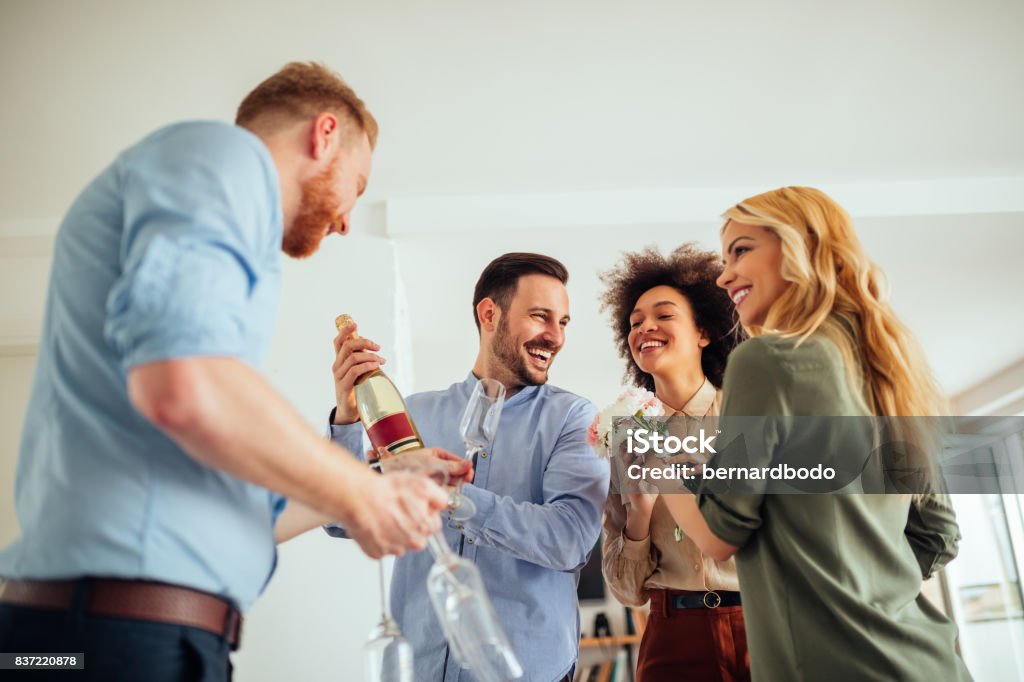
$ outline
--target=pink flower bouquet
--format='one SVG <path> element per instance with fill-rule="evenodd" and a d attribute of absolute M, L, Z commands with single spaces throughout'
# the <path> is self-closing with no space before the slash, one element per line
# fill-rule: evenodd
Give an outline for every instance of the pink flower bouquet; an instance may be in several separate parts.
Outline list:
<path fill-rule="evenodd" d="M 618 417 L 632 420 L 639 427 L 660 431 L 660 425 L 647 418 L 664 416 L 664 406 L 654 394 L 644 389 L 634 387 L 625 390 L 614 403 L 601 410 L 588 429 L 587 440 L 601 457 L 611 458 L 612 432 Z"/>

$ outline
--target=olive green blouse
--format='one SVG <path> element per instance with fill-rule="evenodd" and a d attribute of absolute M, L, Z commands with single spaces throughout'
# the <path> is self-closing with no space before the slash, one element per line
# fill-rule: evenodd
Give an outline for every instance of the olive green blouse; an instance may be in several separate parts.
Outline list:
<path fill-rule="evenodd" d="M 930 682 L 971 679 L 956 650 L 957 628 L 921 595 L 922 580 L 954 558 L 960 536 L 954 514 L 945 497 L 933 493 L 914 500 L 910 495 L 822 494 L 761 494 L 755 493 L 703 493 L 697 503 L 711 530 L 721 539 L 740 548 L 735 556 L 743 601 L 753 680 L 789 682 L 796 680 L 926 680 Z M 724 382 L 722 416 L 866 416 L 847 377 L 841 353 L 831 340 L 816 334 L 795 348 L 795 341 L 766 335 L 745 341 L 731 354 Z M 784 458 L 787 445 L 784 434 L 763 455 L 774 461 Z"/>

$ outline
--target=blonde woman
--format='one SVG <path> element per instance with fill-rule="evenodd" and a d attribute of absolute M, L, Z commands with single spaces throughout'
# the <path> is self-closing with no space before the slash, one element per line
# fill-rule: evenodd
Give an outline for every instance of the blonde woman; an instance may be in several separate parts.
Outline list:
<path fill-rule="evenodd" d="M 743 494 L 664 495 L 673 517 L 702 550 L 719 560 L 735 556 L 743 595 L 754 680 L 963 680 L 971 677 L 956 652 L 956 628 L 920 594 L 922 580 L 954 558 L 960 536 L 954 513 L 940 495 L 773 495 L 754 492 Z M 725 269 L 717 281 L 734 302 L 740 321 L 751 337 L 733 352 L 724 381 L 723 418 L 744 415 L 789 416 L 907 416 L 944 414 L 945 402 L 916 343 L 884 298 L 881 273 L 862 250 L 847 213 L 825 194 L 813 188 L 787 187 L 749 198 L 726 211 L 721 237 Z M 782 431 L 764 452 L 765 464 L 780 460 L 797 447 Z M 819 420 L 827 440 L 839 420 Z"/>
<path fill-rule="evenodd" d="M 640 606 L 650 602 L 651 611 L 638 654 L 637 682 L 714 681 L 748 680 L 750 675 L 742 609 L 734 561 L 717 561 L 703 554 L 679 529 L 657 494 L 625 494 L 613 489 L 606 503 L 604 516 L 603 571 L 613 594 L 624 605 Z M 728 297 L 715 283 L 723 268 L 717 255 L 685 244 L 666 257 L 653 248 L 625 255 L 621 263 L 602 277 L 607 287 L 601 306 L 610 311 L 619 352 L 627 364 L 626 381 L 654 392 L 664 405 L 666 413 L 702 418 L 719 415 L 721 386 L 726 360 L 738 340 L 736 318 Z"/>

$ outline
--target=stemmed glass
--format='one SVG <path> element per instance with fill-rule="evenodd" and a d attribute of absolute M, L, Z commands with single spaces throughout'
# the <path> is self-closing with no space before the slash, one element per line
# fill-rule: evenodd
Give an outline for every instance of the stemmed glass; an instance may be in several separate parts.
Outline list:
<path fill-rule="evenodd" d="M 523 670 L 491 603 L 478 568 L 470 561 L 452 551 L 441 532 L 428 539 L 428 547 L 435 561 L 427 577 L 427 587 L 436 615 L 456 661 L 464 668 L 472 670 L 475 677 L 482 682 L 504 682 L 522 677 Z M 504 386 L 496 380 L 480 379 L 474 387 L 460 423 L 460 432 L 466 446 L 466 459 L 472 458 L 492 441 L 496 432 L 505 396 Z M 475 505 L 467 498 L 458 493 L 461 480 L 452 496 L 452 519 L 466 520 L 476 513 Z"/>
<path fill-rule="evenodd" d="M 381 610 L 381 619 L 371 631 L 364 647 L 366 658 L 366 682 L 414 682 L 414 671 L 413 667 L 414 655 L 412 646 L 404 636 L 388 607 L 384 574 L 384 559 L 378 562 L 378 570 Z M 447 466 L 440 461 L 430 460 L 400 467 L 407 471 L 428 477 L 441 487 L 447 486 L 449 481 Z M 436 543 L 437 537 L 430 539 Z"/>
<path fill-rule="evenodd" d="M 466 447 L 466 459 L 474 459 L 477 454 L 490 444 L 496 433 L 505 398 L 505 386 L 495 379 L 481 378 L 474 387 L 460 422 L 460 433 Z M 462 482 L 459 480 L 452 494 L 449 506 L 451 519 L 464 522 L 476 515 L 477 510 L 472 500 L 461 494 Z"/>
<path fill-rule="evenodd" d="M 366 662 L 366 682 L 414 682 L 413 671 L 413 650 L 411 644 L 403 635 L 398 625 L 393 619 L 389 610 L 385 590 L 383 559 L 378 561 L 381 608 L 381 620 L 371 631 L 364 647 Z"/>
<path fill-rule="evenodd" d="M 443 539 L 433 536 L 428 540 L 428 547 L 436 560 L 428 575 L 427 585 L 432 604 L 455 659 L 463 668 L 470 670 L 480 682 L 506 682 L 522 677 L 523 670 L 489 599 L 478 569 L 473 563 L 451 551 Z"/>

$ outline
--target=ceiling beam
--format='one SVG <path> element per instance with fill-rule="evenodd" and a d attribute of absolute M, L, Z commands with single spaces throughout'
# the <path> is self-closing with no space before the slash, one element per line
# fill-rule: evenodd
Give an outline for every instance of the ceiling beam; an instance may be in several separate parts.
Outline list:
<path fill-rule="evenodd" d="M 389 199 L 385 201 L 385 229 L 389 237 L 425 235 L 435 232 L 474 232 L 498 229 L 527 229 L 718 222 L 723 211 L 738 200 L 765 190 L 765 186 L 645 189 L 504 195 L 475 195 Z M 831 184 L 817 185 L 857 217 L 1005 213 L 1024 212 L 1024 177 L 1002 177 L 900 182 Z"/>
<path fill-rule="evenodd" d="M 1021 359 L 955 396 L 950 400 L 954 415 L 1010 415 L 1024 413 L 1024 359 Z"/>

